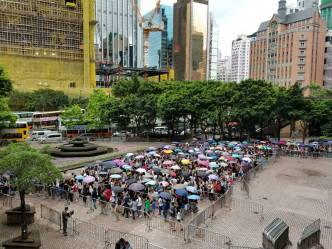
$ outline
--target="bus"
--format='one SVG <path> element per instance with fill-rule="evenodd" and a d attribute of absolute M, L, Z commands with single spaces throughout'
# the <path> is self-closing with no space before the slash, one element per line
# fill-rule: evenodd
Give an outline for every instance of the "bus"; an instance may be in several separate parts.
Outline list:
<path fill-rule="evenodd" d="M 112 132 L 110 130 L 108 126 L 106 126 L 106 125 L 98 129 L 90 129 L 89 131 L 87 125 L 76 125 L 78 126 L 67 128 L 69 129 L 62 129 L 62 132 L 66 138 L 73 138 L 78 136 L 82 134 L 88 133 L 96 135 L 100 138 L 104 138 L 112 136 Z"/>
<path fill-rule="evenodd" d="M 8 145 L 9 143 L 24 142 L 28 140 L 29 136 L 28 134 L 29 130 L 27 122 L 21 122 L 17 121 L 15 125 L 11 125 L 11 123 L 8 128 L 1 129 L 0 134 L 0 144 L 3 145 Z"/>
<path fill-rule="evenodd" d="M 17 121 L 20 122 L 26 122 L 28 126 L 29 132 L 33 127 L 33 116 L 34 112 L 25 112 L 21 113 L 12 113 L 18 117 Z"/>

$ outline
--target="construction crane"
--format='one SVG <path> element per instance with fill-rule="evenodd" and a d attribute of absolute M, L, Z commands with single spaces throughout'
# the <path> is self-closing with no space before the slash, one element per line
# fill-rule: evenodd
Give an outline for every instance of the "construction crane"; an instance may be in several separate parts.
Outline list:
<path fill-rule="evenodd" d="M 136 0 L 130 0 L 138 22 L 142 28 L 143 30 L 143 68 L 146 68 L 148 63 L 149 49 L 149 33 L 152 32 L 162 32 L 164 29 L 164 24 L 162 20 L 157 26 L 152 23 L 154 17 L 157 12 L 159 13 L 160 4 L 160 0 L 157 1 L 156 6 L 153 11 L 150 17 L 146 18 L 142 17 L 141 13 L 137 4 Z"/>

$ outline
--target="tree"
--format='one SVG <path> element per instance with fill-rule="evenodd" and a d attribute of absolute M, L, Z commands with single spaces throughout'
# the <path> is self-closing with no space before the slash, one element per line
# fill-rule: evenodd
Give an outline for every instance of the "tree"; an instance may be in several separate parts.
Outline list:
<path fill-rule="evenodd" d="M 26 105 L 28 110 L 33 111 L 51 111 L 60 110 L 64 108 L 65 107 L 69 106 L 70 102 L 69 97 L 66 95 L 61 91 L 49 89 L 39 89 L 29 94 L 28 99 Z"/>
<path fill-rule="evenodd" d="M 34 190 L 36 183 L 45 184 L 51 184 L 54 180 L 62 178 L 61 172 L 53 164 L 51 160 L 51 156 L 40 153 L 33 148 L 27 143 L 20 143 L 18 144 L 11 144 L 0 153 L 0 175 L 8 172 L 12 173 L 14 177 L 10 179 L 11 185 L 19 191 L 20 199 L 21 217 L 22 221 L 21 226 L 22 233 L 21 234 L 21 239 L 26 240 L 28 237 L 28 230 L 25 217 L 25 213 L 26 209 L 25 204 L 25 194 L 29 191 Z"/>
<path fill-rule="evenodd" d="M 6 70 L 5 70 L 4 66 L 0 65 L 0 98 L 5 97 L 7 97 L 9 94 L 13 89 L 13 82 L 10 77 Z"/>
<path fill-rule="evenodd" d="M 107 114 L 108 110 L 106 109 L 107 107 L 107 103 L 109 102 L 109 98 L 105 92 L 103 90 L 99 89 L 94 89 L 93 93 L 90 96 L 88 106 L 87 105 L 86 119 L 88 122 L 88 127 L 89 129 L 96 128 L 100 128 L 104 125 L 106 124 L 110 125 L 110 121 Z"/>
<path fill-rule="evenodd" d="M 62 122 L 66 127 L 66 128 L 71 127 L 72 127 L 83 124 L 84 122 L 84 116 L 81 109 L 79 105 L 73 105 L 73 106 L 69 108 L 67 106 L 61 116 Z"/>
<path fill-rule="evenodd" d="M 32 93 L 19 91 L 14 89 L 14 90 L 10 92 L 9 97 L 8 95 L 9 100 L 8 104 L 12 111 L 13 110 L 18 111 L 22 111 L 27 110 L 27 108 L 26 104 L 28 101 L 29 95 Z"/>
<path fill-rule="evenodd" d="M 14 125 L 17 119 L 17 116 L 11 113 L 9 108 L 8 105 L 8 99 L 6 98 L 0 98 L 0 139 L 1 137 L 1 130 L 5 128 L 8 128 L 10 124 L 13 125 Z"/>

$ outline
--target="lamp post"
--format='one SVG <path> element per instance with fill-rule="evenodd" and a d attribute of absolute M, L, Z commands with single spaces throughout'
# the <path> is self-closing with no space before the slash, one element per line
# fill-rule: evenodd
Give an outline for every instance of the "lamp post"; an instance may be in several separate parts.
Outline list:
<path fill-rule="evenodd" d="M 83 89 L 80 89 L 80 94 L 79 101 L 79 105 L 82 109 L 81 102 L 81 98 Z"/>

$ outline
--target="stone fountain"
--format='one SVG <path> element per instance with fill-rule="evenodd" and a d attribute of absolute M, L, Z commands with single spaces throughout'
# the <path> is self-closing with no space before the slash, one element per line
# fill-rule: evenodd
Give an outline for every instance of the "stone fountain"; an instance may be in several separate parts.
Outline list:
<path fill-rule="evenodd" d="M 68 142 L 68 144 L 64 144 L 57 147 L 51 152 L 51 155 L 59 157 L 89 157 L 107 153 L 107 148 L 98 146 L 98 145 L 91 143 L 84 139 L 76 138 L 73 140 Z"/>

